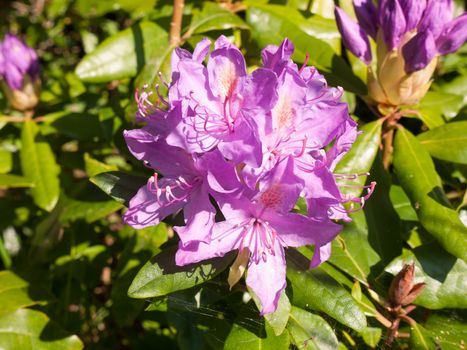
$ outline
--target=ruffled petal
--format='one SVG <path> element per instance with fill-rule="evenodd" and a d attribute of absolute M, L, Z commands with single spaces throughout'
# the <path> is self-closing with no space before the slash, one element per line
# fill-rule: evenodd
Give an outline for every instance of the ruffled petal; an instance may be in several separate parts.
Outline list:
<path fill-rule="evenodd" d="M 238 248 L 240 235 L 243 230 L 243 227 L 236 227 L 238 221 L 232 220 L 217 223 L 213 226 L 211 239 L 209 243 L 199 242 L 192 242 L 184 246 L 181 241 L 176 256 L 176 264 L 180 266 L 198 262 L 215 257 L 221 257 L 233 250 Z"/>
<path fill-rule="evenodd" d="M 260 300 L 261 304 L 261 315 L 263 315 L 274 312 L 277 308 L 279 299 L 282 292 L 286 286 L 286 263 L 283 249 L 276 240 L 274 248 L 276 255 L 267 254 L 266 260 L 260 259 L 258 264 L 251 260 L 248 268 L 246 282 Z"/>

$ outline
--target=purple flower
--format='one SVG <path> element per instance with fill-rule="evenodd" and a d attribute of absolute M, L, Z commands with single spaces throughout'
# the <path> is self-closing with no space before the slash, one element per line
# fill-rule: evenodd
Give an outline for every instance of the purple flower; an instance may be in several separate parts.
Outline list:
<path fill-rule="evenodd" d="M 335 166 L 357 138 L 356 124 L 349 115 L 346 104 L 341 102 L 342 89 L 328 87 L 324 78 L 314 67 L 299 67 L 290 59 L 295 47 L 286 38 L 280 46 L 268 46 L 262 51 L 263 66 L 248 74 L 242 53 L 223 36 L 216 41 L 214 50 L 209 53 L 210 41 L 203 39 L 192 53 L 177 48 L 172 57 L 172 82 L 168 86 L 168 100 L 158 93 L 158 102 L 151 102 L 151 93 L 144 90 L 136 96 L 139 108 L 136 120 L 147 122 L 143 128 L 125 132 L 125 139 L 132 154 L 156 172 L 131 200 L 128 211 L 124 214 L 125 222 L 137 228 L 155 225 L 169 215 L 183 209 L 185 226 L 174 227 L 181 240 L 175 263 L 182 265 L 198 262 L 235 250 L 239 252 L 228 279 L 230 285 L 237 283 L 247 267 L 246 283 L 260 299 L 262 314 L 273 312 L 286 285 L 284 248 L 315 244 L 315 254 L 311 262 L 312 268 L 329 258 L 331 242 L 342 227 L 331 220 L 351 220 L 346 213 L 356 204 L 361 207 L 374 188 L 374 184 L 367 186 L 369 194 L 362 198 L 344 197 L 339 188 L 355 177 L 332 173 Z M 308 202 L 307 215 L 291 212 L 300 196 Z M 215 203 L 221 212 L 225 221 L 215 222 L 216 211 Z M 208 56 L 207 65 L 202 64 Z"/>
<path fill-rule="evenodd" d="M 370 0 L 353 0 L 358 23 L 354 21 L 340 9 L 336 8 L 336 20 L 342 36 L 343 42 L 347 49 L 369 66 L 368 71 L 369 92 L 374 101 L 381 104 L 391 105 L 416 104 L 429 88 L 431 76 L 436 65 L 438 56 L 454 52 L 467 41 L 467 18 L 465 14 L 453 19 L 453 7 L 452 0 L 380 0 L 377 9 Z M 375 40 L 378 54 L 378 61 L 375 69 L 370 67 L 372 60 L 368 36 Z"/>
<path fill-rule="evenodd" d="M 285 274 L 286 266 L 284 248 L 289 247 L 297 247 L 310 244 L 323 245 L 331 241 L 342 228 L 328 219 L 324 220 L 319 220 L 295 213 L 290 213 L 296 202 L 301 190 L 301 181 L 294 176 L 292 161 L 289 159 L 282 162 L 259 183 L 260 191 L 253 191 L 246 189 L 238 196 L 223 196 L 221 208 L 226 220 L 215 224 L 212 233 L 210 243 L 199 242 L 184 246 L 180 246 L 176 256 L 176 264 L 183 265 L 193 263 L 209 258 L 223 255 L 232 250 L 239 250 L 239 260 L 245 256 L 242 252 L 246 251 L 248 270 L 246 283 L 260 299 L 262 307 L 262 315 L 275 311 L 281 293 L 286 285 Z"/>
<path fill-rule="evenodd" d="M 3 41 L 0 44 L 0 74 L 5 80 L 12 90 L 21 90 L 26 73 L 33 80 L 37 79 L 39 74 L 39 61 L 36 52 L 25 44 L 15 36 L 11 34 L 6 34 Z"/>

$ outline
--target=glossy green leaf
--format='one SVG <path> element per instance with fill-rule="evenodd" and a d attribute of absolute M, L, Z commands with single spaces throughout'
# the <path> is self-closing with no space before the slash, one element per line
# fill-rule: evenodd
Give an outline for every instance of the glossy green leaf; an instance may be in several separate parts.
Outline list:
<path fill-rule="evenodd" d="M 130 199 L 136 194 L 140 187 L 146 183 L 147 179 L 140 177 L 127 174 L 120 172 L 115 171 L 111 172 L 100 173 L 90 179 L 90 181 L 96 185 L 107 194 L 119 202 L 127 205 Z"/>
<path fill-rule="evenodd" d="M 397 131 L 394 143 L 394 158 L 393 163 L 398 180 L 400 184 L 411 200 L 413 207 L 417 210 L 417 214 L 421 223 L 426 230 L 437 239 L 444 248 L 450 253 L 467 261 L 467 229 L 460 220 L 456 211 L 451 209 L 444 195 L 441 182 L 437 174 L 430 156 L 428 153 L 413 135 L 405 129 L 401 128 Z"/>
<path fill-rule="evenodd" d="M 194 34 L 199 34 L 214 30 L 224 30 L 234 28 L 248 29 L 248 25 L 237 15 L 221 7 L 215 3 L 208 2 L 204 2 L 202 9 L 193 11 L 193 17 L 189 26 L 184 36 L 188 37 Z"/>
<path fill-rule="evenodd" d="M 364 212 L 357 212 L 352 214 L 352 222 L 344 223 L 344 228 L 338 237 L 332 243 L 332 254 L 328 262 L 330 262 L 361 282 L 367 284 L 367 278 L 370 273 L 372 266 L 378 263 L 380 259 L 377 253 L 371 246 L 368 240 L 368 228 L 365 217 Z"/>
<path fill-rule="evenodd" d="M 417 136 L 417 138 L 421 144 L 425 147 L 432 156 L 440 159 L 457 163 L 467 164 L 467 121 L 462 121 L 460 122 L 455 122 L 446 124 L 432 129 Z"/>
<path fill-rule="evenodd" d="M 279 299 L 277 308 L 274 312 L 264 315 L 266 320 L 273 330 L 276 336 L 281 335 L 285 328 L 287 324 L 289 317 L 291 309 L 291 305 L 288 297 L 284 290 Z M 261 303 L 258 298 L 249 287 L 248 290 L 258 309 L 261 309 Z"/>
<path fill-rule="evenodd" d="M 298 349 L 317 350 L 333 350 L 337 348 L 338 344 L 337 338 L 329 324 L 321 317 L 317 315 L 296 307 L 292 307 L 289 321 L 287 327 L 294 343 Z"/>
<path fill-rule="evenodd" d="M 68 350 L 78 350 L 83 348 L 83 344 L 78 337 L 74 335 L 70 335 L 61 329 L 54 323 L 43 313 L 35 310 L 25 309 L 19 309 L 14 312 L 0 316 L 0 348 L 5 349 L 11 349 L 32 350 L 36 349 L 59 350 L 67 349 Z"/>
<path fill-rule="evenodd" d="M 97 1 L 91 0 L 77 0 L 74 6 L 78 13 L 79 13 L 83 16 L 101 16 L 109 12 L 120 10 L 124 10 L 130 12 L 145 13 L 151 9 L 157 2 L 157 0 L 101 0 Z"/>
<path fill-rule="evenodd" d="M 304 62 L 307 53 L 309 53 L 309 64 L 315 66 L 321 73 L 325 75 L 330 85 L 340 85 L 345 89 L 361 95 L 366 95 L 366 88 L 362 81 L 357 78 L 344 60 L 336 54 L 329 44 L 324 41 L 311 36 L 315 31 L 315 27 L 308 24 L 304 17 L 296 10 L 277 5 L 262 5 L 251 1 L 247 11 L 247 22 L 252 28 L 252 35 L 260 47 L 263 47 L 270 44 L 279 44 L 286 36 L 295 44 L 295 50 L 294 59 L 300 62 Z M 311 35 L 307 32 L 310 31 Z"/>
<path fill-rule="evenodd" d="M 288 331 L 284 332 L 279 336 L 275 336 L 273 330 L 266 324 L 266 334 L 261 337 L 237 324 L 234 324 L 225 342 L 224 350 L 236 350 L 257 349 L 280 350 L 285 350 L 289 349 L 290 341 L 290 337 Z"/>
<path fill-rule="evenodd" d="M 58 176 L 60 169 L 56 163 L 54 154 L 50 146 L 42 137 L 39 132 L 38 127 L 33 121 L 28 120 L 23 123 L 21 138 L 22 146 L 20 155 L 21 161 L 22 172 L 34 186 L 31 191 L 34 202 L 41 208 L 48 211 L 52 210 L 56 204 L 59 198 L 60 189 L 60 185 Z"/>
<path fill-rule="evenodd" d="M 288 266 L 287 269 L 287 277 L 290 282 L 293 292 L 292 304 L 301 308 L 315 310 L 323 312 L 345 325 L 358 331 L 363 330 L 366 326 L 366 318 L 362 311 L 356 302 L 346 290 L 323 271 L 319 269 L 308 269 L 309 261 L 304 256 L 297 252 L 289 251 L 287 255 Z"/>
<path fill-rule="evenodd" d="M 465 277 L 467 273 L 467 266 L 465 262 L 447 253 L 437 244 L 432 243 L 416 247 L 413 251 L 405 250 L 403 254 L 386 267 L 386 271 L 392 273 L 393 275 L 397 274 L 405 263 L 415 262 L 416 266 L 414 283 L 424 282 L 426 285 L 422 292 L 417 298 L 414 303 L 430 309 L 453 308 L 467 308 L 467 300 L 464 293 L 467 289 L 467 281 Z"/>
<path fill-rule="evenodd" d="M 32 181 L 31 181 L 27 178 L 22 176 L 10 174 L 0 174 L 0 188 L 3 187 L 11 188 L 28 187 L 33 187 L 34 185 Z"/>
<path fill-rule="evenodd" d="M 135 76 L 140 69 L 156 55 L 161 52 L 161 47 L 166 47 L 168 42 L 168 36 L 167 32 L 156 24 L 151 22 L 141 22 L 116 34 L 106 39 L 98 46 L 96 50 L 85 56 L 77 66 L 75 72 L 80 79 L 86 82 L 107 82 L 112 80 L 129 78 Z"/>
<path fill-rule="evenodd" d="M 398 214 L 401 220 L 412 221 L 417 221 L 418 219 L 417 214 L 415 210 L 412 206 L 410 200 L 404 191 L 401 186 L 396 185 L 392 185 L 390 189 L 390 198 L 394 208 Z"/>
<path fill-rule="evenodd" d="M 186 289 L 202 283 L 213 278 L 228 267 L 233 261 L 233 255 L 229 254 L 222 258 L 215 258 L 201 262 L 203 263 L 180 266 L 175 265 L 175 253 L 178 247 L 171 247 L 161 252 L 155 256 L 143 266 L 134 279 L 128 291 L 128 295 L 133 298 L 145 298 L 163 296 L 175 291 Z"/>
<path fill-rule="evenodd" d="M 442 350 L 458 350 L 465 346 L 465 342 L 467 338 L 466 316 L 462 317 L 462 313 L 453 311 L 455 312 L 432 314 L 423 326 L 426 331 L 430 333 L 431 338 Z"/>
<path fill-rule="evenodd" d="M 359 130 L 363 132 L 358 137 L 350 150 L 337 165 L 336 168 L 335 173 L 344 174 L 360 174 L 369 172 L 376 156 L 381 143 L 382 120 L 378 120 L 363 125 Z M 357 197 L 362 193 L 362 188 L 344 188 L 340 189 L 346 194 L 350 194 Z M 360 176 L 353 180 L 348 184 L 361 186 L 365 184 L 367 176 Z"/>
<path fill-rule="evenodd" d="M 462 106 L 463 102 L 463 97 L 457 95 L 446 93 L 429 91 L 417 106 L 413 106 L 412 109 L 417 109 L 420 113 L 420 119 L 431 129 L 442 125 L 446 122 L 444 118 L 451 119 L 455 117 Z"/>

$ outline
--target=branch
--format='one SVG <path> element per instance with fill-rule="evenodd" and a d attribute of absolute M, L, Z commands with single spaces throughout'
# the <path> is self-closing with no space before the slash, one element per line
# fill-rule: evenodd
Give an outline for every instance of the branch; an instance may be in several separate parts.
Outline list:
<path fill-rule="evenodd" d="M 174 0 L 173 14 L 172 19 L 170 26 L 169 41 L 170 45 L 178 46 L 181 40 L 181 31 L 183 12 L 184 4 L 184 0 Z"/>

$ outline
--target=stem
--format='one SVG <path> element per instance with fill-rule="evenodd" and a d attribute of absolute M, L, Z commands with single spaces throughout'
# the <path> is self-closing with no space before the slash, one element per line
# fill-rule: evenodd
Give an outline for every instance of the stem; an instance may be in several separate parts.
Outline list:
<path fill-rule="evenodd" d="M 181 40 L 181 31 L 183 12 L 184 4 L 184 0 L 174 0 L 174 3 L 172 20 L 170 24 L 169 42 L 171 45 L 178 46 Z"/>
<path fill-rule="evenodd" d="M 388 170 L 391 162 L 393 150 L 393 146 L 394 130 L 395 129 L 391 128 L 384 133 L 382 137 L 383 145 L 383 165 L 386 170 Z"/>
<path fill-rule="evenodd" d="M 400 323 L 400 319 L 398 318 L 396 319 L 395 319 L 391 326 L 391 327 L 388 331 L 388 335 L 384 345 L 385 345 L 385 348 L 390 349 L 393 342 L 396 337 L 396 335 L 398 332 L 399 325 Z"/>

